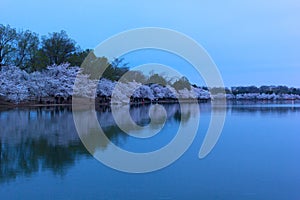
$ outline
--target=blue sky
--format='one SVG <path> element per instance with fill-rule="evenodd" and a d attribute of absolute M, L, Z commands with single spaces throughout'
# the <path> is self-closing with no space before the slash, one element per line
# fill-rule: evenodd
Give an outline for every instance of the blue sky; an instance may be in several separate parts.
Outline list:
<path fill-rule="evenodd" d="M 43 35 L 49 32 L 64 30 L 83 48 L 94 48 L 102 41 L 113 35 L 129 29 L 152 26 L 168 28 L 176 30 L 192 37 L 206 49 L 218 67 L 223 77 L 226 86 L 245 85 L 262 85 L 267 84 L 295 86 L 300 87 L 300 22 L 300 2 L 296 0 L 260 0 L 244 1 L 232 0 L 222 2 L 218 1 L 160 1 L 156 0 L 150 1 L 141 1 L 133 0 L 123 1 L 111 0 L 107 1 L 97 0 L 53 0 L 49 1 L 27 0 L 1 0 L 0 24 L 8 24 L 19 29 L 29 29 Z M 184 73 L 193 82 L 201 84 L 199 76 L 195 74 L 188 64 L 170 56 L 155 52 L 145 52 L 145 55 L 140 54 L 128 56 L 128 61 L 132 65 L 142 64 L 146 62 L 158 62 L 169 65 Z"/>

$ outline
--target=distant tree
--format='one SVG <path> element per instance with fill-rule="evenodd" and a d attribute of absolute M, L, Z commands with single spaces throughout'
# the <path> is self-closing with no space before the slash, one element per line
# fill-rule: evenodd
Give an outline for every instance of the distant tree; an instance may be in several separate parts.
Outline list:
<path fill-rule="evenodd" d="M 81 65 L 82 70 L 83 68 L 83 73 L 89 75 L 90 79 L 98 79 L 101 77 L 103 77 L 103 74 L 106 68 L 110 66 L 110 63 L 109 63 L 107 58 L 103 57 L 97 57 L 93 52 L 90 52 L 84 60 L 82 64 Z"/>
<path fill-rule="evenodd" d="M 300 95 L 300 89 L 298 88 L 299 89 L 292 87 L 290 88 L 289 89 L 289 94 L 295 94 Z"/>
<path fill-rule="evenodd" d="M 261 93 L 268 94 L 273 94 L 273 91 L 271 86 L 261 86 L 259 89 L 260 93 L 263 94 Z"/>
<path fill-rule="evenodd" d="M 83 51 L 82 50 L 72 53 L 68 59 L 67 58 L 67 62 L 69 62 L 71 66 L 81 66 L 84 60 L 92 50 L 88 49 L 87 49 Z"/>
<path fill-rule="evenodd" d="M 189 90 L 191 89 L 191 85 L 189 81 L 186 77 L 181 77 L 180 79 L 174 82 L 172 86 L 177 90 L 181 90 L 185 88 Z"/>
<path fill-rule="evenodd" d="M 236 95 L 239 94 L 257 93 L 260 93 L 260 89 L 255 86 L 248 86 L 244 87 L 238 86 L 240 87 L 232 87 L 231 90 L 232 94 Z"/>
<path fill-rule="evenodd" d="M 288 94 L 289 92 L 289 88 L 286 86 L 276 86 L 278 87 L 274 87 L 273 90 L 275 94 Z"/>
<path fill-rule="evenodd" d="M 251 86 L 247 87 L 247 92 L 250 93 L 259 93 L 259 88 L 258 88 L 255 86 Z"/>
<path fill-rule="evenodd" d="M 146 83 L 149 84 L 150 84 L 154 83 L 159 84 L 164 86 L 167 85 L 167 81 L 166 80 L 163 76 L 156 73 L 153 73 L 148 79 Z"/>
<path fill-rule="evenodd" d="M 124 63 L 124 58 L 115 58 L 111 63 L 106 69 L 104 72 L 102 77 L 106 78 L 110 80 L 115 81 L 119 80 L 127 71 L 128 73 L 129 68 L 127 67 L 128 63 Z"/>
<path fill-rule="evenodd" d="M 39 39 L 37 34 L 27 30 L 28 31 L 23 31 L 18 33 L 17 42 L 17 48 L 15 52 L 14 63 L 14 65 L 26 70 L 30 71 L 34 70 L 34 65 L 36 61 L 37 57 L 39 43 Z"/>
<path fill-rule="evenodd" d="M 126 72 L 126 74 L 123 78 L 123 81 L 128 81 L 126 82 L 135 81 L 141 83 L 145 83 L 147 81 L 147 77 L 144 75 L 142 71 L 135 70 L 131 70 L 131 71 Z"/>
<path fill-rule="evenodd" d="M 231 90 L 227 87 L 223 88 L 225 89 L 225 93 L 228 94 L 232 94 Z"/>
<path fill-rule="evenodd" d="M 107 58 L 103 57 L 98 57 L 92 52 L 90 52 L 84 60 L 81 66 L 83 69 L 83 73 L 87 74 L 89 75 L 91 79 L 98 79 L 102 77 L 113 81 L 117 81 L 118 80 L 128 71 L 128 67 L 124 64 L 123 63 L 123 59 L 116 59 L 111 63 L 109 63 Z"/>
<path fill-rule="evenodd" d="M 0 25 L 0 67 L 11 64 L 13 56 L 12 55 L 16 48 L 17 33 L 15 29 L 10 27 L 9 25 L 5 26 L 1 24 Z"/>
<path fill-rule="evenodd" d="M 56 64 L 60 64 L 68 61 L 68 60 L 71 56 L 76 50 L 76 44 L 74 40 L 70 39 L 65 31 L 60 31 L 62 32 L 56 32 L 52 33 L 47 36 L 43 36 L 42 39 L 42 45 L 41 49 L 44 54 L 48 57 L 48 65 Z"/>
<path fill-rule="evenodd" d="M 218 87 L 212 87 L 214 88 L 210 88 L 209 90 L 211 94 L 223 94 L 226 93 L 224 94 L 229 93 L 228 88 Z"/>
<path fill-rule="evenodd" d="M 203 87 L 199 87 L 202 88 L 204 90 L 208 91 L 210 89 L 206 86 L 201 86 Z"/>
<path fill-rule="evenodd" d="M 125 64 L 124 59 L 125 58 L 115 58 L 112 62 L 110 66 L 114 69 L 114 80 L 119 80 L 125 73 L 129 71 L 129 69 L 128 64 L 130 64 L 126 62 Z"/>
<path fill-rule="evenodd" d="M 30 67 L 30 71 L 40 71 L 47 68 L 48 65 L 49 67 L 49 59 L 46 55 L 42 49 L 38 49 L 38 51 L 34 55 L 32 59 L 32 66 Z"/>

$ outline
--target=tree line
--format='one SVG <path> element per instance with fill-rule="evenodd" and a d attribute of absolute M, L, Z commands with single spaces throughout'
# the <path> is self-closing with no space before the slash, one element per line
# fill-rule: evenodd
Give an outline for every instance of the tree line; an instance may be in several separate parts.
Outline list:
<path fill-rule="evenodd" d="M 163 85 L 172 84 L 176 89 L 191 88 L 188 80 L 184 77 L 179 78 L 171 83 L 171 80 L 169 80 L 161 74 L 153 73 L 148 76 L 139 71 L 129 71 L 128 63 L 124 63 L 124 59 L 115 58 L 110 64 L 106 58 L 98 58 L 92 53 L 90 49 L 82 50 L 73 39 L 70 38 L 64 30 L 57 32 L 50 33 L 41 37 L 36 33 L 29 30 L 25 30 L 18 31 L 9 25 L 0 24 L 0 67 L 13 65 L 19 67 L 19 68 L 28 72 L 40 71 L 45 69 L 49 66 L 54 64 L 59 65 L 63 63 L 70 63 L 70 66 L 81 66 L 85 58 L 87 58 L 89 66 L 92 62 L 93 67 L 85 67 L 91 70 L 86 73 L 96 76 L 91 78 L 99 78 L 95 75 L 100 74 L 95 70 L 99 70 L 99 66 L 95 65 L 106 65 L 106 69 L 103 73 L 102 77 L 106 78 L 113 81 L 118 81 L 126 72 L 128 79 L 139 81 L 146 84 L 157 83 Z"/>
<path fill-rule="evenodd" d="M 226 94 L 231 94 L 235 95 L 242 94 L 255 94 L 253 93 L 260 94 L 274 94 L 278 95 L 285 94 L 289 94 L 300 95 L 300 88 L 290 87 L 280 85 L 278 86 L 267 86 L 266 85 L 258 87 L 254 86 L 242 86 L 227 88 L 218 88 L 216 87 L 214 88 L 200 87 L 206 90 L 208 90 L 213 94 L 222 93 L 225 91 Z M 198 86 L 194 85 L 192 86 L 196 87 Z"/>
<path fill-rule="evenodd" d="M 186 77 L 173 77 L 169 78 L 165 76 L 153 72 L 148 75 L 143 74 L 141 71 L 129 71 L 128 63 L 124 63 L 124 58 L 117 58 L 109 63 L 105 57 L 98 58 L 92 53 L 90 49 L 82 50 L 78 44 L 72 39 L 68 35 L 64 30 L 57 32 L 50 33 L 41 37 L 36 33 L 29 30 L 22 30 L 18 31 L 9 25 L 0 24 L 0 71 L 3 66 L 8 66 L 12 65 L 28 72 L 40 71 L 45 69 L 49 66 L 54 64 L 59 65 L 63 63 L 68 63 L 72 66 L 80 66 L 86 63 L 91 66 L 84 68 L 88 69 L 87 73 L 96 78 L 99 70 L 99 65 L 105 65 L 106 69 L 101 76 L 113 81 L 117 81 L 126 73 L 126 78 L 130 81 L 134 80 L 146 84 L 157 83 L 163 85 L 170 85 L 177 90 L 180 90 L 186 88 L 190 91 L 191 85 L 189 81 Z M 294 88 L 290 88 L 286 86 L 263 86 L 259 87 L 253 86 L 248 86 L 246 87 L 239 87 L 225 88 L 225 93 L 234 95 L 252 93 L 277 94 L 295 94 L 300 95 L 300 89 Z M 213 93 L 217 93 L 224 92 L 224 88 L 213 88 L 201 87 L 206 90 L 208 89 Z M 87 62 L 83 63 L 86 58 Z M 193 85 L 194 88 L 199 86 Z"/>
<path fill-rule="evenodd" d="M 45 69 L 47 66 L 55 64 L 60 64 L 68 62 L 73 66 L 79 66 L 90 51 L 89 49 L 83 50 L 78 46 L 74 40 L 70 38 L 65 31 L 56 32 L 50 33 L 41 37 L 36 33 L 29 30 L 22 30 L 18 31 L 14 28 L 9 25 L 0 24 L 0 67 L 4 66 L 13 65 L 30 72 Z"/>

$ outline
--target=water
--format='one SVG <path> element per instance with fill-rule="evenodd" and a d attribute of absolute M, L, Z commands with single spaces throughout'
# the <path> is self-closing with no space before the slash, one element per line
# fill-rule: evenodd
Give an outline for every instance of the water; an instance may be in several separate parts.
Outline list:
<path fill-rule="evenodd" d="M 299 127 L 300 109 L 299 104 L 264 104 L 230 105 L 227 109 L 227 116 L 223 131 L 218 142 L 210 154 L 203 159 L 198 159 L 198 153 L 206 132 L 211 117 L 209 104 L 200 104 L 200 125 L 196 137 L 189 149 L 176 162 L 165 168 L 154 172 L 142 174 L 131 174 L 117 171 L 102 164 L 89 154 L 81 142 L 76 131 L 70 107 L 57 107 L 2 109 L 0 113 L 0 156 L 0 199 L 229 199 L 300 199 L 300 131 Z M 108 107 L 102 107 L 97 113 L 98 120 L 107 136 L 115 144 L 124 149 L 136 152 L 145 152 L 157 150 L 170 142 L 174 136 L 182 120 L 187 126 L 195 117 L 195 103 L 182 106 L 183 110 L 180 114 L 179 104 L 164 105 L 167 113 L 166 123 L 158 134 L 148 139 L 141 139 L 129 136 L 117 127 Z M 130 109 L 131 116 L 136 123 L 144 126 L 150 123 L 148 115 L 149 106 L 137 106 Z M 94 146 L 94 153 L 101 151 L 106 151 L 111 147 L 110 143 L 103 141 Z M 159 129 L 159 125 L 149 126 L 146 131 Z M 95 133 L 89 132 L 88 136 L 92 141 Z"/>

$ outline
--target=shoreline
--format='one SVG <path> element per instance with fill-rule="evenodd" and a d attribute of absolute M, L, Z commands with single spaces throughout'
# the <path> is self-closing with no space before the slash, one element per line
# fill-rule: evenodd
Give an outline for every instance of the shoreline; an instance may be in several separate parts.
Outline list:
<path fill-rule="evenodd" d="M 300 100 L 296 99 L 273 99 L 271 100 L 267 99 L 226 99 L 226 104 L 232 105 L 236 104 L 240 105 L 255 104 L 296 104 L 300 103 Z M 7 108 L 40 107 L 59 107 L 64 106 L 69 107 L 73 105 L 73 101 L 62 103 L 38 103 L 35 101 L 30 101 L 17 103 L 1 100 L 0 101 L 0 108 Z M 113 104 L 116 105 L 128 105 L 133 106 L 138 105 L 161 104 L 178 104 L 179 102 L 178 100 L 174 99 L 170 100 L 158 100 L 132 101 L 129 103 L 125 103 L 123 102 L 119 104 Z M 217 102 L 218 102 L 218 100 L 206 99 L 184 99 L 179 101 L 181 101 L 181 103 L 196 103 L 203 104 L 208 103 L 209 105 L 212 101 Z M 100 102 L 95 100 L 95 106 L 98 107 L 106 106 L 110 107 L 111 106 L 111 102 Z M 76 105 L 80 105 L 84 106 L 93 105 L 93 103 L 87 104 L 85 104 L 78 102 L 74 104 Z"/>

